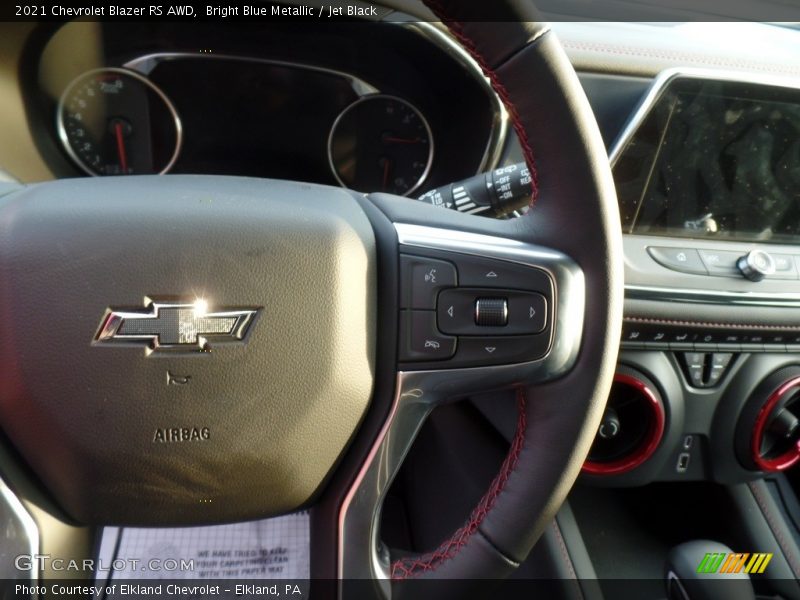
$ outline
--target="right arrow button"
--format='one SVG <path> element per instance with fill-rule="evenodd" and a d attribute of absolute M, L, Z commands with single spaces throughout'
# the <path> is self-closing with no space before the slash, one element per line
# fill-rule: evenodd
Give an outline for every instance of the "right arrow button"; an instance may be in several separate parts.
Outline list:
<path fill-rule="evenodd" d="M 544 330 L 547 324 L 547 303 L 545 297 L 539 294 L 527 292 L 516 292 L 508 296 L 508 325 L 509 333 L 519 334 L 538 333 Z"/>

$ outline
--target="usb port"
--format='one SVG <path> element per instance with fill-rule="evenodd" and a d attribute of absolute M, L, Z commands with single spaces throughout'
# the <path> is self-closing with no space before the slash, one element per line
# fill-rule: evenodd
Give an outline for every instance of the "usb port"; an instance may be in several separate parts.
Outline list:
<path fill-rule="evenodd" d="M 678 459 L 676 468 L 677 472 L 681 473 L 685 472 L 688 468 L 690 461 L 690 453 L 681 453 Z"/>

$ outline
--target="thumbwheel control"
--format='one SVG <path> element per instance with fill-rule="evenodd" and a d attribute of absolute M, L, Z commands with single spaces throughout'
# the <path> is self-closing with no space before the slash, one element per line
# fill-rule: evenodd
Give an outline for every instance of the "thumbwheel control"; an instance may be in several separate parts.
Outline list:
<path fill-rule="evenodd" d="M 493 327 L 505 326 L 508 322 L 508 301 L 504 298 L 478 298 L 475 302 L 475 324 L 479 326 L 486 326 Z"/>

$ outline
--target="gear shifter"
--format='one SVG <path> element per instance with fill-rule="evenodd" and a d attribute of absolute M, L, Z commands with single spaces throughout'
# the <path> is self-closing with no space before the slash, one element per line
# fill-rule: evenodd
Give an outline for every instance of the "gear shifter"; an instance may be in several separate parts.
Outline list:
<path fill-rule="evenodd" d="M 714 572 L 700 572 L 700 566 L 707 554 L 711 553 L 728 555 L 733 553 L 731 549 L 721 543 L 705 540 L 695 540 L 675 546 L 669 553 L 665 567 L 667 594 L 668 600 L 755 600 L 755 594 L 749 576 L 743 570 L 738 573 L 723 573 L 715 567 Z"/>

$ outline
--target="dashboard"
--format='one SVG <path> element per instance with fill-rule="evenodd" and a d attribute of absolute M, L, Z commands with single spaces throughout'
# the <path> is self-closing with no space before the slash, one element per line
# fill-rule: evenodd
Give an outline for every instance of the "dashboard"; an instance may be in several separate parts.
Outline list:
<path fill-rule="evenodd" d="M 758 460 L 747 450 L 756 417 L 749 413 L 765 401 L 756 385 L 790 362 L 800 346 L 800 325 L 795 316 L 800 268 L 800 91 L 793 78 L 690 66 L 660 70 L 656 77 L 601 72 L 592 62 L 579 75 L 608 146 L 625 235 L 626 302 L 619 371 L 604 424 L 606 432 L 621 428 L 626 433 L 617 439 L 599 436 L 584 469 L 585 478 L 623 486 L 661 480 L 742 480 L 756 476 Z M 508 130 L 507 113 L 475 62 L 437 26 L 402 17 L 396 21 L 337 23 L 335 28 L 314 24 L 243 24 L 234 30 L 211 23 L 188 26 L 155 24 L 71 23 L 51 29 L 29 53 L 37 62 L 26 84 L 28 117 L 39 152 L 57 177 L 153 173 L 208 173 L 284 179 L 417 196 L 430 189 L 522 160 L 518 140 Z M 566 46 L 580 57 L 588 24 L 563 25 Z M 789 392 L 777 408 L 800 418 L 800 402 Z M 761 456 L 790 452 L 782 442 Z M 606 41 L 593 56 L 619 49 Z"/>
<path fill-rule="evenodd" d="M 742 34 L 770 48 L 754 60 L 751 50 L 707 34 L 716 24 L 658 27 L 657 36 L 646 24 L 556 23 L 554 27 L 575 66 L 609 150 L 623 224 L 626 294 L 618 371 L 601 427 L 583 470 L 582 482 L 599 487 L 637 487 L 656 482 L 750 482 L 797 464 L 800 409 L 800 73 L 787 48 L 800 49 L 797 33 L 750 23 Z M 23 123 L 32 151 L 22 142 L 14 157 L 0 146 L 0 165 L 23 180 L 149 173 L 207 173 L 285 179 L 417 197 L 427 190 L 523 160 L 504 108 L 475 63 L 436 25 L 402 18 L 396 22 L 281 25 L 157 24 L 77 22 L 46 26 L 19 46 L 21 113 L 1 94 L 3 131 Z M 476 407 L 503 435 L 508 417 L 497 404 Z"/>

